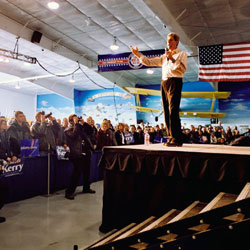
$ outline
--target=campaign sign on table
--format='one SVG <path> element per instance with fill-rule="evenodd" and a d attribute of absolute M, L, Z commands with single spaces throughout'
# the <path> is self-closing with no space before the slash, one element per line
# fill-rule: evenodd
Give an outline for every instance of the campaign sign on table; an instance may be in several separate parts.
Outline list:
<path fill-rule="evenodd" d="M 69 148 L 66 149 L 62 146 L 56 146 L 56 152 L 58 161 L 59 160 L 69 160 L 68 156 L 67 158 L 65 158 L 65 154 L 68 152 L 70 152 Z"/>
<path fill-rule="evenodd" d="M 8 177 L 18 175 L 22 175 L 23 173 L 23 168 L 24 164 L 23 161 L 21 161 L 14 163 L 8 163 L 4 161 L 2 161 L 0 162 L 0 166 L 1 172 L 0 177 Z"/>
<path fill-rule="evenodd" d="M 39 156 L 39 143 L 38 139 L 25 139 L 20 141 L 21 151 L 21 157 L 32 157 Z"/>

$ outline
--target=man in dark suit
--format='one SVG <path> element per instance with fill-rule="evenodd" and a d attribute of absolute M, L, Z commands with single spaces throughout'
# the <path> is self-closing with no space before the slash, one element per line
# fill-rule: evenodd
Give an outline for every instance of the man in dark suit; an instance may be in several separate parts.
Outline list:
<path fill-rule="evenodd" d="M 95 191 L 90 188 L 90 172 L 91 154 L 91 150 L 94 150 L 93 145 L 90 140 L 88 136 L 92 131 L 90 126 L 82 120 L 79 120 L 78 116 L 74 114 L 69 116 L 69 126 L 65 130 L 66 140 L 70 150 L 69 159 L 73 162 L 74 168 L 69 185 L 65 192 L 65 198 L 72 200 L 74 199 L 75 195 L 74 193 L 82 173 L 83 173 L 83 193 L 95 193 Z"/>

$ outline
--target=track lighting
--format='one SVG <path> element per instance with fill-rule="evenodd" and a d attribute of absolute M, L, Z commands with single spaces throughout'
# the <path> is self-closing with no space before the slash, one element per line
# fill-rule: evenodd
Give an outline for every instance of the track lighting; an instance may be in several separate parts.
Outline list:
<path fill-rule="evenodd" d="M 148 68 L 146 72 L 148 73 L 146 74 L 153 74 L 155 72 L 153 70 L 149 69 Z"/>
<path fill-rule="evenodd" d="M 72 76 L 72 77 L 69 81 L 69 82 L 74 83 L 75 82 L 74 75 L 73 73 Z"/>
<path fill-rule="evenodd" d="M 117 44 L 117 39 L 118 38 L 114 37 L 114 42 L 110 47 L 111 50 L 115 51 L 119 49 L 119 46 Z"/>
<path fill-rule="evenodd" d="M 48 4 L 48 6 L 49 8 L 55 10 L 53 9 L 58 9 L 59 8 L 59 4 L 55 1 L 50 1 Z"/>
<path fill-rule="evenodd" d="M 20 89 L 21 88 L 19 84 L 19 82 L 18 82 L 15 87 L 16 89 Z"/>

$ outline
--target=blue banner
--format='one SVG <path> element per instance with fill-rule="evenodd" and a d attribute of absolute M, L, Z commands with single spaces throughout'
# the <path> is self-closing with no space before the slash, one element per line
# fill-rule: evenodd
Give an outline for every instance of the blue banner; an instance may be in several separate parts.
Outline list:
<path fill-rule="evenodd" d="M 39 143 L 38 139 L 25 139 L 20 141 L 21 151 L 21 157 L 32 157 L 39 156 Z"/>
<path fill-rule="evenodd" d="M 69 148 L 66 149 L 62 146 L 56 146 L 56 152 L 58 161 L 59 160 L 69 160 L 68 156 L 67 158 L 65 158 L 65 155 L 68 151 L 69 153 Z"/>
<path fill-rule="evenodd" d="M 140 63 L 139 59 L 132 53 L 123 53 L 119 54 L 114 54 L 98 55 L 98 72 L 115 71 L 124 70 L 128 70 L 144 68 L 148 68 Z M 148 57 L 156 57 L 160 56 L 165 53 L 165 52 L 166 51 L 163 49 L 159 50 L 141 51 L 142 54 Z"/>

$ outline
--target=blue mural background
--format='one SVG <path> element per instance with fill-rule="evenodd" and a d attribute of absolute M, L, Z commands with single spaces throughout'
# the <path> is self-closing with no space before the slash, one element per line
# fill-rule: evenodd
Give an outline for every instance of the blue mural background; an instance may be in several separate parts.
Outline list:
<path fill-rule="evenodd" d="M 83 117 L 83 119 L 87 118 L 88 116 L 92 116 L 96 123 L 101 123 L 104 118 L 111 120 L 113 126 L 119 122 L 131 124 L 136 124 L 136 112 L 132 110 L 129 105 L 135 105 L 135 97 L 129 94 L 123 90 L 117 87 L 109 89 L 94 90 L 84 91 L 74 90 L 74 98 L 75 110 L 76 114 Z"/>
<path fill-rule="evenodd" d="M 74 90 L 74 101 L 65 98 L 56 94 L 42 95 L 37 95 L 37 111 L 44 111 L 47 113 L 52 112 L 54 117 L 62 119 L 74 113 L 85 118 L 92 116 L 96 123 L 101 123 L 105 117 L 111 121 L 113 125 L 122 122 L 130 124 L 136 124 L 141 120 L 148 122 L 152 125 L 164 123 L 164 117 L 160 112 L 154 113 L 137 112 L 131 109 L 129 105 L 136 105 L 134 96 L 129 94 L 120 88 L 83 91 Z M 250 124 L 250 82 L 222 82 L 218 84 L 218 91 L 228 91 L 232 93 L 228 99 L 219 99 L 215 101 L 214 112 L 221 112 L 226 113 L 226 117 L 221 120 L 222 124 L 232 126 L 237 125 L 243 129 L 247 128 Z M 180 107 L 182 112 L 189 111 L 210 111 L 212 99 L 194 98 L 182 98 Z M 215 91 L 209 82 L 187 82 L 183 84 L 183 92 Z M 149 107 L 162 110 L 161 103 L 161 97 L 157 96 L 146 96 L 140 95 L 141 106 L 145 107 Z M 203 125 L 210 124 L 210 119 L 201 118 L 181 117 L 182 126 L 189 127 L 191 124 L 196 125 Z M 145 86 L 137 85 L 138 88 L 148 88 L 156 90 L 160 90 L 160 85 L 150 85 Z M 158 121 L 154 121 L 157 115 Z"/>
<path fill-rule="evenodd" d="M 223 120 L 224 123 L 242 124 L 249 125 L 250 125 L 250 82 L 236 82 L 238 83 L 230 82 L 221 82 L 219 85 L 219 91 L 231 91 L 231 94 L 229 98 L 225 100 L 220 100 L 219 104 L 219 108 L 221 112 L 223 112 L 227 113 L 227 115 Z"/>
<path fill-rule="evenodd" d="M 45 95 L 37 95 L 37 111 L 45 111 L 46 114 L 50 112 L 52 112 L 54 117 L 62 119 L 65 117 L 67 117 L 71 114 L 74 113 L 74 104 L 73 100 L 71 100 L 56 94 L 47 94 Z"/>

